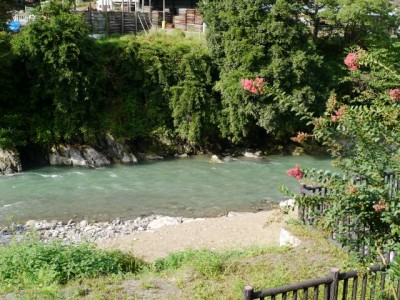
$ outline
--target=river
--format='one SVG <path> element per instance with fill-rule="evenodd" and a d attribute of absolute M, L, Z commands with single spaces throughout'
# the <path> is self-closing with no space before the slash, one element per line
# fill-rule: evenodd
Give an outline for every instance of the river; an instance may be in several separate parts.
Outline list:
<path fill-rule="evenodd" d="M 75 167 L 44 167 L 28 170 L 17 175 L 0 177 L 0 223 L 23 222 L 29 219 L 66 220 L 71 218 L 101 221 L 118 218 L 131 219 L 152 214 L 159 214 L 171 216 L 196 217 L 216 216 L 231 211 L 253 211 L 266 208 L 286 198 L 279 190 L 279 185 L 285 185 L 294 191 L 298 191 L 298 181 L 287 176 L 286 171 L 296 165 L 326 169 L 330 168 L 330 159 L 326 157 L 300 156 L 270 156 L 261 160 L 253 159 L 242 159 L 220 164 L 210 163 L 210 156 L 194 156 L 196 157 L 157 161 L 148 161 L 133 165 L 114 165 L 110 167 L 91 169 Z"/>

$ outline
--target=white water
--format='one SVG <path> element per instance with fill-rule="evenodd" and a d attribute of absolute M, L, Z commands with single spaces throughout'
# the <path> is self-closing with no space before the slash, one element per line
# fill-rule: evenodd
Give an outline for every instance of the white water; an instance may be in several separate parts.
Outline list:
<path fill-rule="evenodd" d="M 108 220 L 118 217 L 125 219 L 132 219 L 142 215 L 158 214 L 189 217 L 214 216 L 231 211 L 254 211 L 268 206 L 267 202 L 278 202 L 286 197 L 279 192 L 279 185 L 286 185 L 294 191 L 298 191 L 298 182 L 286 175 L 286 171 L 298 164 L 305 167 L 330 168 L 330 159 L 325 157 L 297 156 L 272 156 L 262 160 L 243 159 L 221 164 L 209 163 L 209 157 L 200 156 L 191 158 L 141 163 L 136 165 L 116 165 L 111 167 L 96 169 L 61 167 L 44 167 L 24 172 L 16 176 L 0 176 L 0 223 L 21 222 L 31 219 L 54 219 L 67 220 L 71 218 L 95 220 Z"/>

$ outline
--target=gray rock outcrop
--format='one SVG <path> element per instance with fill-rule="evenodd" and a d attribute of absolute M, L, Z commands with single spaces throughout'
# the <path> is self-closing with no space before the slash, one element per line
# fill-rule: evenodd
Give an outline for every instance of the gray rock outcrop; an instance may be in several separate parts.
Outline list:
<path fill-rule="evenodd" d="M 48 152 L 48 160 L 51 165 L 86 166 L 89 167 L 100 167 L 108 165 L 112 162 L 117 163 L 137 163 L 138 161 L 135 155 L 130 151 L 129 147 L 119 143 L 108 133 L 103 137 L 98 139 L 98 143 L 93 147 L 89 145 L 71 145 L 65 144 L 53 145 Z"/>
<path fill-rule="evenodd" d="M 2 149 L 0 147 L 0 175 L 7 175 L 17 173 L 23 170 L 22 169 L 19 154 L 18 152 L 14 150 L 10 150 Z"/>
<path fill-rule="evenodd" d="M 72 146 L 73 145 L 59 144 L 61 145 L 54 146 L 49 150 L 48 157 L 50 165 L 59 165 L 78 166 L 99 167 L 109 165 L 110 161 L 102 154 L 90 146 L 86 145 Z"/>
<path fill-rule="evenodd" d="M 130 151 L 129 147 L 126 146 L 119 143 L 108 133 L 107 133 L 103 139 L 99 140 L 99 146 L 104 154 L 108 157 L 114 162 L 119 163 L 136 163 L 139 161 L 138 160 L 134 154 Z"/>

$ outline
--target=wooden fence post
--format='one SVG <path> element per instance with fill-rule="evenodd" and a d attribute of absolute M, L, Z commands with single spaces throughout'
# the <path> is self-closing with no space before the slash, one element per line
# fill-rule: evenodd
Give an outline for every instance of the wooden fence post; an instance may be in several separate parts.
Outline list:
<path fill-rule="evenodd" d="M 253 294 L 254 290 L 252 286 L 245 286 L 243 290 L 243 300 L 252 300 L 253 298 Z"/>
<path fill-rule="evenodd" d="M 332 268 L 330 272 L 330 276 L 332 277 L 332 281 L 330 289 L 330 300 L 337 300 L 338 298 L 338 294 L 339 278 L 339 268 Z"/>

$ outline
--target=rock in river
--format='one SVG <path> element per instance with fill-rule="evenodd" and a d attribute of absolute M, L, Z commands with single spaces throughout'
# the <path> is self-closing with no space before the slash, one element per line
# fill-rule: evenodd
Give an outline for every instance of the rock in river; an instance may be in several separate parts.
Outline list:
<path fill-rule="evenodd" d="M 7 175 L 20 172 L 22 169 L 19 154 L 16 150 L 4 149 L 0 148 L 0 175 Z"/>

